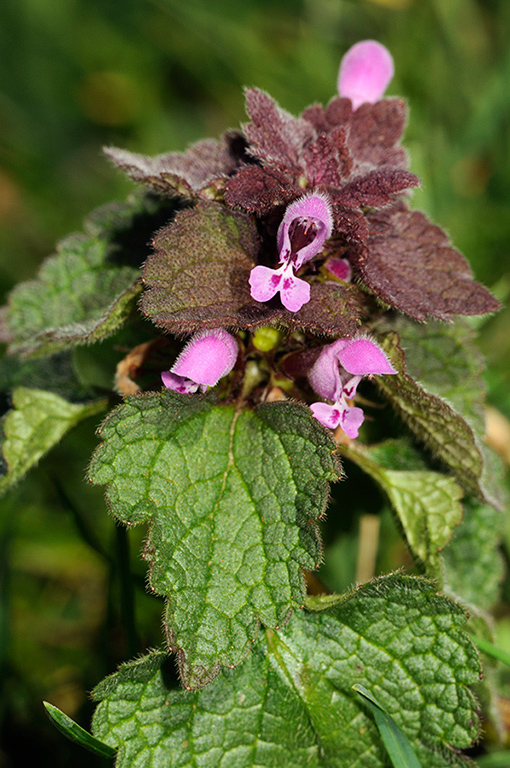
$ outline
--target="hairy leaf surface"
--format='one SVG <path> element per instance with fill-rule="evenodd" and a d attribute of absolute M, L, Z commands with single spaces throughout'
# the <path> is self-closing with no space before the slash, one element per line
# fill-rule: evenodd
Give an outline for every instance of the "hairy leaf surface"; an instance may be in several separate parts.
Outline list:
<path fill-rule="evenodd" d="M 361 293 L 354 285 L 343 286 L 317 283 L 312 286 L 311 299 L 299 312 L 293 313 L 283 308 L 278 299 L 261 304 L 251 297 L 249 283 L 250 270 L 255 266 L 260 242 L 251 216 L 230 210 L 215 202 L 201 202 L 194 208 L 183 211 L 177 215 L 175 222 L 158 233 L 154 241 L 155 252 L 147 261 L 142 277 L 147 289 L 142 300 L 142 309 L 153 322 L 175 334 L 190 333 L 200 329 L 217 327 L 250 328 L 271 323 L 293 328 L 302 328 L 315 332 L 351 335 L 357 330 L 361 308 Z"/>
<path fill-rule="evenodd" d="M 358 250 L 353 256 L 354 266 L 363 281 L 380 300 L 422 322 L 428 315 L 446 321 L 453 315 L 474 315 L 494 312 L 499 308 L 499 304 L 486 288 L 474 281 L 470 267 L 462 255 L 450 245 L 448 238 L 441 228 L 432 224 L 422 212 L 408 210 L 401 202 L 393 208 L 372 214 L 369 218 L 371 231 L 366 248 Z"/>
<path fill-rule="evenodd" d="M 116 166 L 136 182 L 147 184 L 160 194 L 185 197 L 194 200 L 212 181 L 226 177 L 233 173 L 244 153 L 245 141 L 241 134 L 235 131 L 225 133 L 220 141 L 209 139 L 202 140 L 192 145 L 183 153 L 168 153 L 153 157 L 143 155 L 112 147 L 105 148 L 105 154 Z"/>
<path fill-rule="evenodd" d="M 237 669 L 224 671 L 205 689 L 196 692 L 172 690 L 166 685 L 165 655 L 156 653 L 125 666 L 97 687 L 94 696 L 99 702 L 92 725 L 95 736 L 118 750 L 117 768 L 139 765 L 170 768 L 237 766 L 241 768 L 272 766 L 307 768 L 387 768 L 387 756 L 368 708 L 351 688 L 356 682 L 372 693 L 408 737 L 423 765 L 432 768 L 469 765 L 454 749 L 468 746 L 478 733 L 475 701 L 467 687 L 478 679 L 480 669 L 477 651 L 460 627 L 466 619 L 463 610 L 448 599 L 436 595 L 429 581 L 394 575 L 377 580 L 339 598 L 339 604 L 328 610 L 294 615 L 284 629 L 261 638 L 250 657 Z"/>
<path fill-rule="evenodd" d="M 109 204 L 94 212 L 85 224 L 86 234 L 73 234 L 58 246 L 57 253 L 44 262 L 36 279 L 19 285 L 11 292 L 2 322 L 2 335 L 9 344 L 9 353 L 35 356 L 51 354 L 82 344 L 87 344 L 101 340 L 116 331 L 134 310 L 141 290 L 140 267 L 147 254 L 147 242 L 152 233 L 171 218 L 176 205 L 158 201 L 150 196 L 132 195 L 125 204 Z"/>
<path fill-rule="evenodd" d="M 158 394 L 133 397 L 109 416 L 100 430 L 104 442 L 94 456 L 90 470 L 91 481 L 107 485 L 107 499 L 114 514 L 125 524 L 151 522 L 145 557 L 151 564 L 150 584 L 157 593 L 167 596 L 166 629 L 170 647 L 177 650 L 182 680 L 187 687 L 200 687 L 217 675 L 223 666 L 237 666 L 246 656 L 258 633 L 259 622 L 272 628 L 286 621 L 292 608 L 305 600 L 301 567 L 316 568 L 320 557 L 320 544 L 314 521 L 324 512 L 330 481 L 338 478 L 339 468 L 333 455 L 334 443 L 305 407 L 286 402 L 258 407 L 257 411 L 236 411 L 233 406 L 214 406 L 210 399 L 179 395 L 168 390 Z"/>

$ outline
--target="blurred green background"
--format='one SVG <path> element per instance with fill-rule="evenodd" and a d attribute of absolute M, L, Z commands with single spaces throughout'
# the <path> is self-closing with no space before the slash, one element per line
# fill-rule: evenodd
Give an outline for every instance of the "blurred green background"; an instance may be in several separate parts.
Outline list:
<path fill-rule="evenodd" d="M 0 16 L 0 290 L 3 295 L 18 282 L 32 277 L 57 240 L 77 229 L 90 209 L 113 199 L 122 199 L 133 187 L 102 156 L 101 147 L 109 143 L 148 154 L 179 150 L 202 137 L 214 136 L 244 121 L 243 85 L 255 85 L 270 92 L 283 107 L 296 114 L 313 101 L 327 102 L 335 93 L 339 60 L 348 47 L 360 39 L 377 38 L 393 52 L 396 74 L 387 93 L 407 97 L 411 112 L 405 142 L 411 156 L 411 168 L 423 179 L 413 203 L 444 227 L 470 262 L 477 277 L 507 303 L 510 290 L 510 4 L 509 0 L 124 0 L 3 0 Z M 85 423 L 30 474 L 28 482 L 0 501 L 0 666 L 2 693 L 0 766 L 98 765 L 96 759 L 65 743 L 45 720 L 40 701 L 45 697 L 85 724 L 91 710 L 85 693 L 122 660 L 148 644 L 160 644 L 160 601 L 137 592 L 137 609 L 141 638 L 123 630 L 118 553 L 126 557 L 126 543 L 105 514 L 101 491 L 84 485 L 84 459 L 95 447 L 94 423 Z M 504 309 L 498 316 L 478 323 L 481 345 L 489 361 L 489 400 L 510 418 L 510 310 Z M 140 539 L 132 545 L 133 566 L 142 584 L 144 568 L 137 553 Z M 64 484 L 58 474 L 63 462 L 66 467 Z"/>

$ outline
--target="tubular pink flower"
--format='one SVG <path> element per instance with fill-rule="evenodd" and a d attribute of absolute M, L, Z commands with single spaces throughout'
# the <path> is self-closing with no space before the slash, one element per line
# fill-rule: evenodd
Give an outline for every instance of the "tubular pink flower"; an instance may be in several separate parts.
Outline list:
<path fill-rule="evenodd" d="M 341 62 L 338 79 L 338 90 L 341 97 L 351 98 L 353 111 L 357 109 L 364 103 L 375 103 L 381 99 L 394 73 L 393 59 L 389 51 L 379 42 L 372 40 L 364 40 L 351 47 L 344 56 Z"/>
<path fill-rule="evenodd" d="M 193 336 L 186 345 L 170 370 L 161 374 L 165 387 L 183 393 L 194 393 L 200 388 L 204 393 L 209 386 L 214 386 L 219 380 L 231 371 L 236 361 L 238 352 L 238 344 L 234 337 L 222 328 L 201 331 Z"/>
<path fill-rule="evenodd" d="M 357 337 L 352 339 L 339 339 L 323 349 L 308 374 L 309 381 L 314 390 L 325 399 L 333 401 L 332 406 L 325 403 L 312 403 L 311 409 L 314 416 L 325 426 L 332 429 L 341 426 L 349 437 L 354 438 L 358 436 L 358 431 L 364 419 L 363 409 L 347 405 L 347 399 L 351 400 L 355 396 L 357 387 L 363 376 L 390 374 L 396 374 L 397 372 L 377 343 L 366 337 Z"/>
<path fill-rule="evenodd" d="M 260 265 L 251 270 L 249 282 L 252 296 L 256 301 L 264 302 L 272 298 L 279 292 L 283 304 L 289 311 L 296 312 L 310 299 L 310 285 L 305 281 L 296 277 L 295 272 L 307 261 L 313 258 L 322 248 L 327 238 L 332 234 L 333 221 L 329 199 L 326 195 L 312 193 L 298 199 L 288 206 L 277 233 L 277 244 L 279 251 L 279 268 L 273 269 Z"/>

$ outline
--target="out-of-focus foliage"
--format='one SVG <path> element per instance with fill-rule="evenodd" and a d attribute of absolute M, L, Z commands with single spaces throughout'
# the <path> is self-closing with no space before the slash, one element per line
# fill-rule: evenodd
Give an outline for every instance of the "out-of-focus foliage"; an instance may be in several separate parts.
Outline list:
<path fill-rule="evenodd" d="M 404 142 L 411 152 L 412 170 L 423 179 L 413 203 L 446 228 L 458 248 L 465 253 L 476 275 L 508 305 L 510 297 L 510 5 L 508 0 L 243 0 L 4 0 L 0 14 L 0 290 L 35 275 L 37 265 L 69 231 L 79 230 L 89 210 L 112 199 L 122 199 L 133 187 L 100 154 L 101 145 L 113 144 L 144 154 L 183 150 L 189 143 L 245 122 L 242 85 L 254 85 L 270 92 L 286 110 L 296 113 L 312 101 L 326 102 L 334 95 L 339 58 L 357 39 L 376 38 L 392 51 L 397 71 L 387 94 L 406 96 L 412 110 Z M 144 593 L 143 572 L 135 542 L 131 564 L 139 583 L 135 601 L 141 641 L 130 623 L 133 599 L 123 578 L 129 556 L 124 535 L 105 514 L 101 491 L 85 486 L 83 457 L 93 451 L 95 419 L 87 419 L 31 474 L 25 484 L 0 500 L 0 721 L 1 733 L 0 766 L 93 766 L 95 758 L 63 742 L 45 721 L 40 700 L 45 697 L 88 726 L 86 692 L 120 661 L 160 641 L 159 603 Z M 510 308 L 480 326 L 480 342 L 489 364 L 489 400 L 510 419 Z M 346 588 L 354 575 L 358 519 L 348 519 L 342 543 L 324 541 L 339 550 L 336 588 Z M 376 568 L 387 571 L 402 559 L 390 521 L 382 516 L 386 550 Z M 83 371 L 84 383 L 102 385 L 94 379 L 99 354 L 82 347 L 74 352 L 75 367 Z M 360 513 L 370 511 L 378 492 L 373 486 L 357 504 Z M 113 370 L 123 350 L 104 343 L 104 353 Z M 510 616 L 509 606 L 501 605 L 500 614 Z M 16 376 L 5 368 L 1 376 Z M 119 594 L 123 615 L 118 615 Z"/>

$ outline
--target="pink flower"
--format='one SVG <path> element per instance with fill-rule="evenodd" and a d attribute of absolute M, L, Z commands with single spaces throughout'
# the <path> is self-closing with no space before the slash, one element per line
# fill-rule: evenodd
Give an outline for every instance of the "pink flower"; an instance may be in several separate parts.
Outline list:
<path fill-rule="evenodd" d="M 191 338 L 169 371 L 162 372 L 161 376 L 165 387 L 183 393 L 194 393 L 200 388 L 204 393 L 208 386 L 214 386 L 220 379 L 231 371 L 236 361 L 238 352 L 238 345 L 233 336 L 223 329 L 216 329 L 200 331 Z"/>
<path fill-rule="evenodd" d="M 263 302 L 271 300 L 279 291 L 283 305 L 290 311 L 297 312 L 310 298 L 310 285 L 305 281 L 295 276 L 295 272 L 307 261 L 313 258 L 322 248 L 327 238 L 331 235 L 333 223 L 329 198 L 324 194 L 312 193 L 298 199 L 288 206 L 277 233 L 277 244 L 279 251 L 279 268 L 273 269 L 260 265 L 252 268 L 249 279 L 252 297 L 257 301 Z"/>
<path fill-rule="evenodd" d="M 347 405 L 347 399 L 352 399 L 356 393 L 357 387 L 363 376 L 390 374 L 397 373 L 379 345 L 366 336 L 350 339 L 339 339 L 323 349 L 308 374 L 309 381 L 314 390 L 323 398 L 333 401 L 332 405 L 319 402 L 311 404 L 312 414 L 326 427 L 333 429 L 340 425 L 349 438 L 355 438 L 364 419 L 363 409 Z"/>
<path fill-rule="evenodd" d="M 388 50 L 379 42 L 371 40 L 365 40 L 356 44 L 349 49 L 342 59 L 338 79 L 338 90 L 341 97 L 351 98 L 353 111 L 365 102 L 374 103 L 381 99 L 394 73 L 393 59 Z"/>

